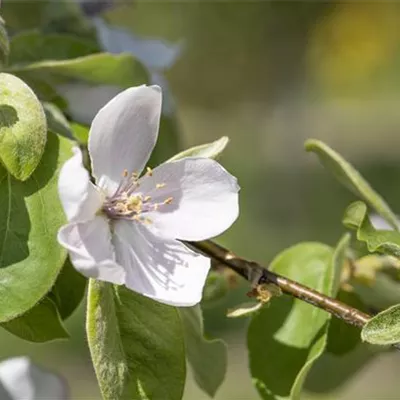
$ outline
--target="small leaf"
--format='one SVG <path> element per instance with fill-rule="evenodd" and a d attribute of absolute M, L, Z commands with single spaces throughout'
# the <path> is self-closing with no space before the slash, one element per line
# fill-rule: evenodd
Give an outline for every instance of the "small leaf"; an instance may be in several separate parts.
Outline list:
<path fill-rule="evenodd" d="M 48 293 L 53 285 L 66 258 L 66 252 L 57 242 L 57 231 L 65 222 L 65 216 L 58 197 L 57 181 L 60 167 L 71 155 L 71 141 L 49 133 L 45 151 L 39 165 L 27 181 L 21 182 L 15 179 L 0 165 L 0 283 L 0 322 L 8 321 L 28 311 Z"/>
<path fill-rule="evenodd" d="M 357 232 L 357 239 L 362 242 L 366 242 L 369 252 L 377 252 L 392 255 L 396 257 L 400 257 L 400 232 L 394 231 L 376 230 L 372 225 L 369 219 L 367 211 L 367 207 L 365 203 L 358 201 L 351 204 L 346 210 L 343 219 L 344 225 L 351 229 L 355 229 Z"/>
<path fill-rule="evenodd" d="M 69 258 L 67 258 L 63 267 L 49 295 L 54 301 L 62 319 L 65 320 L 76 310 L 82 301 L 85 293 L 87 279 L 74 268 L 71 263 Z"/>
<path fill-rule="evenodd" d="M 185 383 L 185 346 L 182 325 L 179 314 L 176 308 L 159 303 L 129 290 L 122 286 L 115 287 L 110 284 L 90 279 L 89 284 L 87 318 L 87 333 L 93 364 L 104 400 L 134 399 L 139 400 L 157 399 L 170 400 L 181 400 Z"/>
<path fill-rule="evenodd" d="M 324 166 L 346 187 L 354 194 L 359 197 L 367 203 L 390 224 L 394 228 L 398 230 L 399 227 L 397 218 L 385 201 L 370 185 L 352 165 L 345 160 L 336 152 L 324 143 L 318 140 L 311 139 L 306 141 L 305 146 L 306 150 L 309 151 L 315 152 Z"/>
<path fill-rule="evenodd" d="M 383 311 L 372 318 L 367 322 L 362 330 L 361 335 L 362 340 L 377 345 L 388 345 L 395 344 L 400 342 L 400 305 L 398 304 Z"/>
<path fill-rule="evenodd" d="M 47 295 L 45 298 L 24 314 L 0 325 L 11 333 L 25 340 L 38 343 L 46 342 L 57 339 L 62 339 L 70 337 L 63 324 L 55 304 Z"/>
<path fill-rule="evenodd" d="M 214 397 L 216 392 L 224 380 L 227 366 L 227 351 L 225 343 L 221 340 L 217 339 L 211 340 L 204 339 L 203 324 L 203 319 L 201 309 L 199 305 L 192 307 L 179 308 L 179 311 L 184 327 L 187 357 L 193 371 L 195 380 L 198 386 L 211 397 Z"/>
<path fill-rule="evenodd" d="M 329 314 L 299 300 L 294 300 L 284 295 L 271 300 L 269 307 L 264 307 L 252 317 L 248 332 L 248 346 L 250 361 L 250 367 L 254 383 L 263 399 L 298 399 L 305 379 L 311 366 L 323 352 L 326 346 L 328 322 L 330 318 Z M 271 270 L 295 280 L 327 295 L 331 296 L 335 269 L 334 260 L 341 258 L 335 256 L 331 248 L 323 244 L 310 242 L 298 244 L 284 251 L 273 260 L 270 266 Z"/>
<path fill-rule="evenodd" d="M 265 304 L 261 302 L 247 302 L 239 305 L 233 308 L 228 310 L 227 317 L 231 318 L 246 317 L 260 310 Z"/>
<path fill-rule="evenodd" d="M 48 130 L 55 134 L 61 135 L 65 137 L 70 139 L 74 139 L 74 135 L 72 133 L 71 128 L 67 120 L 61 110 L 54 104 L 45 102 L 43 105 L 47 121 Z"/>
<path fill-rule="evenodd" d="M 10 74 L 0 73 L 0 158 L 7 169 L 15 178 L 24 181 L 31 175 L 39 163 L 45 147 L 47 131 L 46 118 L 42 107 L 39 101 L 31 89 L 22 81 L 18 78 Z"/>
<path fill-rule="evenodd" d="M 218 157 L 223 151 L 229 142 L 229 137 L 224 136 L 219 139 L 213 142 L 193 147 L 177 154 L 168 160 L 168 162 L 177 160 L 188 157 L 197 157 L 210 158 L 214 159 Z"/>
<path fill-rule="evenodd" d="M 3 19 L 0 16 L 0 69 L 7 64 L 9 55 L 10 47 L 7 31 L 5 27 L 5 23 Z"/>

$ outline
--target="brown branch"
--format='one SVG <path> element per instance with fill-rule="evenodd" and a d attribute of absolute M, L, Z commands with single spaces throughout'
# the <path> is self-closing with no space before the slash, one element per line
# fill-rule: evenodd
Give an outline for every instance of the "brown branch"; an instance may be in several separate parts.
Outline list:
<path fill-rule="evenodd" d="M 352 325 L 362 328 L 371 316 L 335 299 L 318 292 L 306 286 L 291 280 L 271 271 L 257 263 L 243 259 L 237 256 L 232 252 L 211 241 L 186 242 L 192 247 L 233 270 L 253 285 L 268 283 L 272 283 L 279 287 L 282 292 L 306 302 L 327 312 L 342 320 L 346 323 Z"/>

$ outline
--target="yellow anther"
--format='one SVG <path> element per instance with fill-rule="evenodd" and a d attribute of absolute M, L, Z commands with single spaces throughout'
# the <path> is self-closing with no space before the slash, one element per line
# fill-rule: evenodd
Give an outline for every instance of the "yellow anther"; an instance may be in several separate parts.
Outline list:
<path fill-rule="evenodd" d="M 151 225 L 153 221 L 150 219 L 150 218 L 146 217 L 141 219 L 143 223 L 147 224 L 149 225 L 150 223 Z"/>
<path fill-rule="evenodd" d="M 153 210 L 156 211 L 158 210 L 159 205 L 158 204 L 154 204 L 153 206 Z"/>
<path fill-rule="evenodd" d="M 166 186 L 166 184 L 164 183 L 159 183 L 157 184 L 156 185 L 156 189 L 160 189 Z"/>
<path fill-rule="evenodd" d="M 123 172 L 122 176 L 125 177 L 129 176 L 128 175 L 128 172 L 126 168 Z"/>
<path fill-rule="evenodd" d="M 149 167 L 147 167 L 146 170 L 146 175 L 151 176 L 153 175 L 153 172 L 151 168 Z"/>
<path fill-rule="evenodd" d="M 140 175 L 136 172 L 132 172 L 131 176 L 133 180 L 137 180 L 139 176 Z"/>
<path fill-rule="evenodd" d="M 140 195 L 136 195 L 128 198 L 126 202 L 127 206 L 127 209 L 131 210 L 129 211 L 134 211 L 138 213 L 140 213 L 142 209 L 142 205 L 143 203 L 142 199 Z"/>
<path fill-rule="evenodd" d="M 147 202 L 151 200 L 151 196 L 145 196 L 143 200 L 143 202 Z"/>
<path fill-rule="evenodd" d="M 164 200 L 163 204 L 171 204 L 173 200 L 173 197 L 168 197 L 168 198 Z"/>

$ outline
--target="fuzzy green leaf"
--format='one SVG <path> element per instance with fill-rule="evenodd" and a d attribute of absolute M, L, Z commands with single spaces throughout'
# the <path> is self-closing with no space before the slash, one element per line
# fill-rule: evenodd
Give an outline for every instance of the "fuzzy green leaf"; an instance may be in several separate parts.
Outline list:
<path fill-rule="evenodd" d="M 18 181 L 11 176 L 4 167 L 0 166 L 0 283 L 0 322 L 4 322 L 14 318 L 24 313 L 30 309 L 49 292 L 55 281 L 59 272 L 65 261 L 66 252 L 58 243 L 56 238 L 58 230 L 65 221 L 65 217 L 59 200 L 57 187 L 58 173 L 61 166 L 71 155 L 71 141 L 49 133 L 45 151 L 40 163 L 29 179 L 24 182 Z"/>
<path fill-rule="evenodd" d="M 366 202 L 390 224 L 394 228 L 398 230 L 399 229 L 397 217 L 396 216 L 385 201 L 370 185 L 353 166 L 349 163 L 340 155 L 324 143 L 318 140 L 311 139 L 306 141 L 305 146 L 306 150 L 314 152 L 317 154 L 321 162 L 338 180 L 341 183 L 357 196 Z"/>
<path fill-rule="evenodd" d="M 395 344 L 400 342 L 400 305 L 398 304 L 383 311 L 372 318 L 367 322 L 362 330 L 361 335 L 362 340 L 377 345 L 388 345 Z"/>
<path fill-rule="evenodd" d="M 154 301 L 129 290 L 122 286 L 116 287 L 110 284 L 98 281 L 89 280 L 87 319 L 87 334 L 94 367 L 104 400 L 132 399 L 139 400 L 157 399 L 170 400 L 181 400 L 185 382 L 186 369 L 185 360 L 185 346 L 181 319 L 177 309 Z"/>
<path fill-rule="evenodd" d="M 33 92 L 28 85 L 18 78 L 10 74 L 2 73 L 0 75 L 0 159 L 10 173 L 16 178 L 23 181 L 28 179 L 39 163 L 45 147 L 47 131 L 46 117 L 41 104 Z"/>
<path fill-rule="evenodd" d="M 221 340 L 217 339 L 211 340 L 204 339 L 203 320 L 201 309 L 199 305 L 192 307 L 179 308 L 179 312 L 182 319 L 185 334 L 185 338 L 187 357 L 193 371 L 194 377 L 196 382 L 199 387 L 210 396 L 214 397 L 216 392 L 222 383 L 225 377 L 227 365 L 227 351 L 225 343 Z"/>

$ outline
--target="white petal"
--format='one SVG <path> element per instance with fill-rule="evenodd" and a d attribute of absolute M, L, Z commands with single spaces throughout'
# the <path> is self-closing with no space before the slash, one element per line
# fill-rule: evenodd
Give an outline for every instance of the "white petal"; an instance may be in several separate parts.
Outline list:
<path fill-rule="evenodd" d="M 89 175 L 82 163 L 82 154 L 79 148 L 75 146 L 74 154 L 63 166 L 60 172 L 58 186 L 60 199 L 67 217 L 69 221 L 74 221 L 91 219 L 102 205 L 102 197 L 99 191 L 90 181 Z"/>
<path fill-rule="evenodd" d="M 210 265 L 209 259 L 188 249 L 185 245 L 175 240 L 157 238 L 143 225 L 127 221 L 118 221 L 115 225 L 113 240 L 115 246 L 117 261 L 126 268 L 126 280 L 125 285 L 130 289 L 163 303 L 176 306 L 191 306 L 197 304 L 201 299 L 202 292 Z"/>
<path fill-rule="evenodd" d="M 236 178 L 229 174 L 220 164 L 213 160 L 204 158 L 188 158 L 163 164 L 155 169 L 152 176 L 146 176 L 141 181 L 140 189 L 144 195 L 150 195 L 153 203 L 157 202 L 162 203 L 167 197 L 172 197 L 172 203 L 159 206 L 157 211 L 152 211 L 146 214 L 152 221 L 151 228 L 164 237 L 175 238 L 183 240 L 204 240 L 218 235 L 230 227 L 237 217 L 239 212 L 238 197 L 239 188 Z M 162 189 L 155 189 L 156 184 L 166 184 Z"/>
<path fill-rule="evenodd" d="M 149 86 L 142 86 L 130 88 L 119 94 L 103 107 L 93 120 L 89 136 L 89 151 L 92 161 L 92 171 L 99 184 L 109 189 L 109 194 L 116 189 L 125 169 L 130 173 L 135 172 L 140 173 L 148 160 L 157 140 L 161 109 L 161 89 L 157 86 Z"/>
<path fill-rule="evenodd" d="M 125 276 L 125 272 L 123 268 L 115 262 L 114 251 L 111 241 L 110 229 L 106 218 L 102 216 L 96 216 L 93 220 L 85 222 L 66 225 L 59 230 L 58 237 L 59 243 L 69 251 L 71 261 L 75 268 L 85 276 L 117 284 L 124 284 Z"/>
<path fill-rule="evenodd" d="M 68 390 L 63 379 L 55 374 L 45 371 L 35 365 L 26 357 L 18 357 L 6 360 L 0 363 L 0 386 L 5 390 L 0 392 L 2 400 L 51 400 L 49 399 L 66 400 L 68 397 Z"/>

